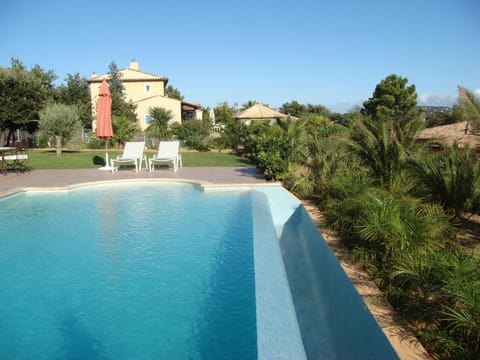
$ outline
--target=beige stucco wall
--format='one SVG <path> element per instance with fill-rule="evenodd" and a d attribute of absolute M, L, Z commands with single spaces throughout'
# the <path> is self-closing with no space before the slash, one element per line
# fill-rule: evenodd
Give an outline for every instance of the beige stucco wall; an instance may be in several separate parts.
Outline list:
<path fill-rule="evenodd" d="M 144 130 L 149 126 L 145 122 L 145 115 L 147 115 L 149 107 L 161 107 L 172 111 L 173 119 L 171 122 L 176 122 L 181 123 L 181 102 L 182 101 L 165 97 L 164 88 L 164 81 L 158 81 L 140 80 L 136 81 L 123 81 L 125 98 L 127 101 L 131 101 L 137 106 L 136 110 L 137 116 L 137 125 L 139 129 Z M 90 83 L 92 107 L 94 121 L 92 123 L 92 128 L 96 130 L 96 106 L 98 99 L 98 94 L 100 89 L 101 83 Z M 146 85 L 149 85 L 149 91 L 147 91 Z"/>
<path fill-rule="evenodd" d="M 138 106 L 136 110 L 137 116 L 137 126 L 143 131 L 150 125 L 145 122 L 145 117 L 148 113 L 148 109 L 152 107 L 161 107 L 171 111 L 173 118 L 170 123 L 176 122 L 181 123 L 181 101 L 161 96 L 157 96 L 153 97 L 149 97 L 133 103 Z"/>
<path fill-rule="evenodd" d="M 119 76 L 122 81 L 124 88 L 124 95 L 127 102 L 130 101 L 136 106 L 137 122 L 137 127 L 143 131 L 150 125 L 144 121 L 149 109 L 155 107 L 161 107 L 171 111 L 173 118 L 170 123 L 178 122 L 182 123 L 182 101 L 165 97 L 165 88 L 168 78 L 144 72 L 139 70 L 138 61 L 132 60 L 128 68 L 119 71 Z M 101 85 L 101 80 L 110 78 L 108 73 L 100 76 L 94 73 L 89 81 L 90 85 L 93 117 L 92 128 L 96 130 L 96 106 Z M 196 119 L 202 120 L 202 112 L 201 107 L 194 112 Z"/>
<path fill-rule="evenodd" d="M 164 89 L 164 81 L 152 81 L 144 80 L 146 81 L 125 82 L 123 83 L 125 91 L 126 99 L 130 98 L 134 102 L 144 98 L 154 96 L 154 95 L 165 96 Z M 149 87 L 149 91 L 147 91 L 147 86 Z"/>

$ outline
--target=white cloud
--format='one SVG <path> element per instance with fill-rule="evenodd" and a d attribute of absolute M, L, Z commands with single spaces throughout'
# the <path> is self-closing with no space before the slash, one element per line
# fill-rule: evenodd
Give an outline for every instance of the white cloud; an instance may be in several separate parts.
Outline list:
<path fill-rule="evenodd" d="M 457 101 L 457 95 L 447 94 L 435 94 L 426 93 L 422 94 L 419 94 L 417 98 L 418 101 L 418 105 L 431 106 L 450 106 L 456 103 Z"/>

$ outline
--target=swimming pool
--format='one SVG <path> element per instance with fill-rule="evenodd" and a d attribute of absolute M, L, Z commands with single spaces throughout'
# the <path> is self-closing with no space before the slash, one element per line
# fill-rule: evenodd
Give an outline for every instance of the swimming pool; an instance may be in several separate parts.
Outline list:
<path fill-rule="evenodd" d="M 0 242 L 0 359 L 52 358 L 110 359 L 256 358 L 256 335 L 251 206 L 249 197 L 241 193 L 225 193 L 207 196 L 192 185 L 124 184 L 81 188 L 67 192 L 27 193 L 1 200 L 0 212 L 2 235 Z"/>
<path fill-rule="evenodd" d="M 42 358 L 74 357 L 95 359 L 162 358 L 294 359 L 311 358 L 339 359 L 398 358 L 299 202 L 281 187 L 258 186 L 245 191 L 201 191 L 199 187 L 191 184 L 120 184 L 81 188 L 64 192 L 19 194 L 0 200 L 0 226 L 2 230 L 0 260 L 0 358 Z M 180 284 L 184 284 L 188 291 L 183 294 Z"/>

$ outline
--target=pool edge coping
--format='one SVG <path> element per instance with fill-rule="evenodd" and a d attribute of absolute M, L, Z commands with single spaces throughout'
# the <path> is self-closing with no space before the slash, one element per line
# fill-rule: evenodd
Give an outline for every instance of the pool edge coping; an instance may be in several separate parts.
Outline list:
<path fill-rule="evenodd" d="M 79 182 L 70 184 L 55 186 L 37 186 L 15 187 L 5 191 L 0 191 L 0 200 L 8 197 L 30 192 L 67 191 L 85 187 L 121 183 L 134 183 L 138 184 L 147 183 L 180 183 L 196 185 L 200 187 L 204 191 L 227 191 L 250 190 L 256 187 L 271 187 L 282 186 L 280 182 L 262 183 L 214 183 L 209 181 L 194 179 L 170 179 L 158 178 L 150 179 L 117 179 Z"/>
<path fill-rule="evenodd" d="M 80 182 L 59 186 L 42 186 L 18 187 L 10 189 L 6 191 L 0 192 L 0 199 L 15 195 L 22 193 L 31 192 L 63 191 L 66 191 L 84 187 L 101 185 L 115 183 L 135 183 L 139 184 L 144 183 L 184 183 L 198 185 L 205 191 L 216 191 L 223 190 L 225 191 L 243 189 L 251 189 L 258 186 L 281 186 L 281 183 L 275 182 L 262 184 L 254 183 L 222 183 L 218 184 L 203 180 L 191 179 L 170 179 L 157 178 L 153 179 L 117 179 Z"/>

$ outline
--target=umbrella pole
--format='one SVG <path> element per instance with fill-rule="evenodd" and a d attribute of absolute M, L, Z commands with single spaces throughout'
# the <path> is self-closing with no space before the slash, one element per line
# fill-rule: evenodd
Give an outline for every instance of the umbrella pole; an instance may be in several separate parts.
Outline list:
<path fill-rule="evenodd" d="M 105 157 L 105 166 L 109 167 L 107 166 L 109 166 L 108 151 L 107 153 L 108 149 L 108 143 L 109 139 L 107 139 L 109 138 L 105 139 L 105 152 L 106 150 Z"/>

